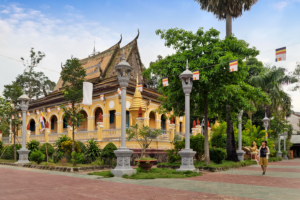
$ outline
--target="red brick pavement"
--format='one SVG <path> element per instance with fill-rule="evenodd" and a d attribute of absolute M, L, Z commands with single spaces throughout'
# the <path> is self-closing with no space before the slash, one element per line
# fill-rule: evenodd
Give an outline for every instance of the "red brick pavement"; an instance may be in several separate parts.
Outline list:
<path fill-rule="evenodd" d="M 269 165 L 286 166 L 300 166 L 300 162 L 286 162 L 282 161 L 280 162 L 269 162 Z"/>
<path fill-rule="evenodd" d="M 272 187 L 287 188 L 300 189 L 300 183 L 299 179 L 289 178 L 267 177 L 269 176 L 258 176 L 240 175 L 226 174 L 215 173 L 211 174 L 207 174 L 203 176 L 199 176 L 185 179 L 187 180 L 202 181 L 217 182 L 228 183 L 239 184 L 252 185 L 261 186 Z M 241 168 L 244 169 L 246 168 Z"/>
<path fill-rule="evenodd" d="M 299 172 L 300 174 L 300 169 L 296 169 L 282 168 L 267 168 L 267 171 L 283 172 Z M 250 170 L 257 171 L 261 171 L 263 170 L 259 167 L 242 167 L 244 168 L 239 168 L 236 170 Z"/>
<path fill-rule="evenodd" d="M 172 200 L 177 199 L 183 200 L 188 199 L 208 199 L 245 200 L 248 198 L 233 197 L 229 196 L 187 191 L 137 185 L 109 182 L 98 180 L 93 180 L 57 175 L 27 171 L 10 169 L 4 168 L 0 168 L 0 200 L 13 200 L 20 199 L 24 200 L 29 199 L 33 200 L 38 199 L 48 200 L 49 199 L 70 199 L 74 200 L 79 199 L 83 200 L 88 199 L 131 200 L 137 199 L 141 200 L 146 199 L 159 199 L 163 200 L 168 199 Z"/>

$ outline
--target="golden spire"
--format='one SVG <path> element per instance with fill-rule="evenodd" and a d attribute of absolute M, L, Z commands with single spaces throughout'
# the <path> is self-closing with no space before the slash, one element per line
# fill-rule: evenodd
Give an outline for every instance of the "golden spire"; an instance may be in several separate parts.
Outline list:
<path fill-rule="evenodd" d="M 139 109 L 140 106 L 144 112 L 146 110 L 146 106 L 145 106 L 143 101 L 142 98 L 141 94 L 138 87 L 138 75 L 137 73 L 136 86 L 136 87 L 132 103 L 129 109 L 131 111 L 135 110 L 138 111 Z"/>

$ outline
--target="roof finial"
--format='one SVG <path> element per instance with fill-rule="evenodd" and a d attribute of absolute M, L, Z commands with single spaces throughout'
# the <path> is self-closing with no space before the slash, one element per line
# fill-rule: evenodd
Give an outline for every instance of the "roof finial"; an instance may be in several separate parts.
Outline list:
<path fill-rule="evenodd" d="M 138 86 L 138 72 L 137 75 L 136 82 Z"/>
<path fill-rule="evenodd" d="M 124 48 L 123 51 L 122 60 L 126 61 L 125 60 L 125 57 Z"/>
<path fill-rule="evenodd" d="M 188 71 L 189 67 L 188 64 L 188 60 L 187 58 L 186 64 L 186 68 Z"/>
<path fill-rule="evenodd" d="M 95 46 L 95 36 L 94 39 L 94 46 L 93 55 L 97 54 L 96 53 Z"/>

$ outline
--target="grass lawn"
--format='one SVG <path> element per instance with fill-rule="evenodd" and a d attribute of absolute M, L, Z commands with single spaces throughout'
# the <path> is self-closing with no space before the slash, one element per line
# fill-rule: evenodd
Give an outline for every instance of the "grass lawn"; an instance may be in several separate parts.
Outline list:
<path fill-rule="evenodd" d="M 284 160 L 280 157 L 270 157 L 269 160 L 269 162 L 274 162 L 280 161 Z"/>
<path fill-rule="evenodd" d="M 178 172 L 175 170 L 164 168 L 152 168 L 149 172 L 144 170 L 140 168 L 137 168 L 137 173 L 130 176 L 126 175 L 123 176 L 123 178 L 132 179 L 147 179 L 166 178 L 186 178 L 190 177 L 201 176 L 202 174 L 201 172 L 199 173 L 189 171 L 179 172 Z M 113 177 L 113 173 L 112 175 L 110 171 L 103 171 L 99 172 L 89 173 L 89 175 L 96 175 L 106 177 Z"/>
<path fill-rule="evenodd" d="M 224 160 L 222 163 L 218 164 L 215 163 L 211 161 L 212 162 L 208 165 L 206 165 L 204 161 L 200 162 L 199 161 L 195 161 L 194 164 L 196 168 L 203 167 L 217 168 L 221 167 L 226 168 L 236 168 L 249 165 L 250 164 L 256 164 L 256 161 L 246 160 L 243 162 L 238 162 L 228 161 Z M 181 164 L 181 162 L 177 162 L 173 163 L 159 163 L 158 166 L 162 165 L 167 166 L 180 166 Z"/>
<path fill-rule="evenodd" d="M 0 163 L 14 163 L 16 162 L 12 159 L 0 159 Z"/>

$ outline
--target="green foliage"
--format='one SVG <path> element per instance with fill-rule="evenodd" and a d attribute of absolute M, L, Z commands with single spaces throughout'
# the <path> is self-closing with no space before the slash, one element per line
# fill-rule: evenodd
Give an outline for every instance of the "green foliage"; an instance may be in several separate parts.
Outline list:
<path fill-rule="evenodd" d="M 101 156 L 100 155 L 101 150 L 99 146 L 95 140 L 93 139 L 89 140 L 88 139 L 87 143 L 85 155 L 86 155 L 89 161 L 94 161 Z"/>
<path fill-rule="evenodd" d="M 71 153 L 71 157 L 70 162 L 74 165 L 72 166 L 76 166 L 76 164 L 82 164 L 84 161 L 84 154 L 82 153 L 73 152 Z"/>
<path fill-rule="evenodd" d="M 101 153 L 101 158 L 105 160 L 106 161 L 113 161 L 111 160 L 116 158 L 116 157 L 114 153 L 115 150 L 117 150 L 117 147 L 111 142 L 109 142 L 104 148 Z"/>
<path fill-rule="evenodd" d="M 91 165 L 96 166 L 100 166 L 104 165 L 104 162 L 99 158 L 97 158 L 93 163 L 92 161 Z"/>
<path fill-rule="evenodd" d="M 142 150 L 141 158 L 142 157 L 143 157 L 147 148 L 149 147 L 153 139 L 158 138 L 156 137 L 162 134 L 161 130 L 155 129 L 153 130 L 148 127 L 143 125 L 142 129 L 138 127 L 138 124 L 135 125 L 130 127 L 131 128 L 126 129 L 126 133 L 128 137 L 127 138 L 129 142 L 132 139 L 136 140 L 140 146 Z"/>
<path fill-rule="evenodd" d="M 13 81 L 11 85 L 4 85 L 4 88 L 3 95 L 7 101 L 12 100 L 12 102 L 14 105 L 18 105 L 19 103 L 18 98 L 23 94 L 22 89 L 22 88 L 17 82 Z"/>
<path fill-rule="evenodd" d="M 50 144 L 48 143 L 44 143 L 39 149 L 42 153 L 46 155 L 46 148 L 45 148 L 47 144 L 47 152 L 48 156 L 52 156 L 55 151 L 54 147 Z"/>
<path fill-rule="evenodd" d="M 282 150 L 281 153 L 282 151 L 282 156 L 287 155 L 287 151 Z"/>
<path fill-rule="evenodd" d="M 69 141 L 65 141 L 61 143 L 61 147 L 63 151 L 66 154 L 64 155 L 71 156 L 72 150 L 72 141 L 68 140 Z M 81 151 L 79 147 L 79 145 L 77 141 L 75 141 L 75 152 L 80 153 L 78 152 L 82 152 Z"/>
<path fill-rule="evenodd" d="M 109 171 L 104 171 L 98 172 L 88 173 L 88 175 L 94 175 L 101 176 L 105 178 L 108 178 L 113 177 L 115 176 L 111 173 L 110 169 Z"/>
<path fill-rule="evenodd" d="M 226 122 L 223 122 L 219 124 L 221 125 L 215 126 L 217 125 L 213 126 L 212 131 L 213 133 L 210 142 L 211 142 L 211 146 L 213 147 L 226 149 L 227 136 L 226 133 L 227 126 Z"/>
<path fill-rule="evenodd" d="M 1 156 L 3 149 L 4 151 L 4 146 L 3 141 L 0 141 L 0 156 Z"/>
<path fill-rule="evenodd" d="M 227 151 L 221 148 L 211 148 L 209 149 L 210 155 L 210 157 L 212 161 L 218 164 L 223 162 L 223 159 L 224 161 L 227 155 L 226 152 Z"/>
<path fill-rule="evenodd" d="M 182 141 L 175 140 L 171 142 L 173 144 L 174 148 L 175 149 L 169 149 L 164 151 L 167 152 L 168 160 L 171 163 L 176 163 L 174 162 L 179 161 L 181 160 L 181 156 L 179 155 L 179 151 L 184 148 L 185 144 L 185 143 L 186 142 Z"/>
<path fill-rule="evenodd" d="M 40 142 L 34 139 L 35 140 L 32 140 L 26 144 L 28 150 L 32 151 L 32 152 L 36 150 L 40 150 L 39 149 Z"/>
<path fill-rule="evenodd" d="M 54 147 L 56 147 L 56 151 L 64 153 L 64 151 L 61 146 L 62 143 L 66 141 L 71 141 L 71 138 L 67 137 L 67 135 L 64 135 L 60 137 L 59 136 L 58 140 L 55 141 Z"/>
<path fill-rule="evenodd" d="M 3 154 L 4 155 L 0 158 L 5 159 L 14 159 L 14 146 L 13 144 L 8 146 Z M 20 144 L 16 144 L 16 150 L 20 150 L 21 149 L 21 145 Z M 17 151 L 17 161 L 19 156 L 18 152 Z"/>
<path fill-rule="evenodd" d="M 35 150 L 31 151 L 30 157 L 30 161 L 33 161 L 37 163 L 38 164 L 39 164 L 44 161 L 45 157 L 45 155 L 39 150 L 33 149 Z"/>
<path fill-rule="evenodd" d="M 194 150 L 195 152 L 196 150 L 197 156 L 197 160 L 200 161 L 201 161 L 202 157 L 204 153 L 204 136 L 200 134 L 196 134 L 198 135 L 194 135 L 190 137 L 190 148 Z"/>
<path fill-rule="evenodd" d="M 83 142 L 79 141 L 77 141 L 79 145 L 81 152 L 86 152 L 86 148 L 87 149 L 85 144 Z"/>

